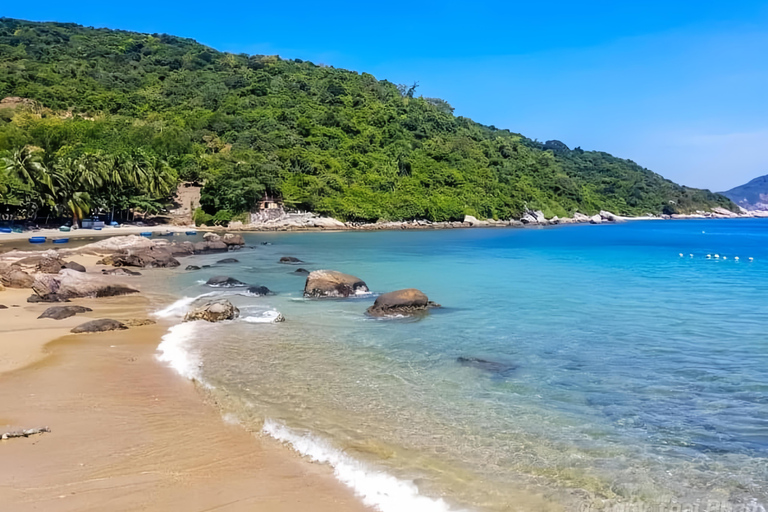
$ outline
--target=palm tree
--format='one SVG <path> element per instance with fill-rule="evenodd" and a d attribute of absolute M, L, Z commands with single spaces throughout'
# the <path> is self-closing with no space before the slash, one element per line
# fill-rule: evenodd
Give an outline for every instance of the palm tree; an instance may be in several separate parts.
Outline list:
<path fill-rule="evenodd" d="M 55 206 L 55 186 L 51 171 L 43 162 L 43 151 L 29 146 L 25 146 L 17 150 L 6 152 L 0 159 L 0 164 L 5 171 L 38 193 L 38 202 L 42 205 Z"/>

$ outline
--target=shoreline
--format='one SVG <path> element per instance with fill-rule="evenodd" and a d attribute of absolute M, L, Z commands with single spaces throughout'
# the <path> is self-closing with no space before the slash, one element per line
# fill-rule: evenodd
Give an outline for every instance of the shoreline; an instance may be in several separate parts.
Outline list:
<path fill-rule="evenodd" d="M 75 299 L 71 304 L 89 306 L 95 311 L 61 320 L 36 319 L 51 303 L 26 304 L 29 289 L 10 289 L 0 292 L 0 303 L 9 307 L 0 311 L 0 400 L 4 405 L 0 418 L 0 431 L 47 426 L 51 433 L 1 441 L 0 501 L 15 510 L 45 510 L 60 511 L 95 509 L 124 510 L 248 510 L 285 511 L 304 510 L 361 512 L 369 509 L 334 476 L 331 466 L 313 464 L 275 440 L 226 421 L 217 406 L 198 386 L 156 359 L 156 348 L 171 324 L 160 320 L 159 324 L 103 333 L 71 335 L 68 330 L 93 318 L 125 319 L 148 316 L 161 298 L 152 292 L 97 299 Z M 140 282 L 163 270 L 148 270 Z M 100 268 L 90 264 L 89 271 L 100 273 Z"/>

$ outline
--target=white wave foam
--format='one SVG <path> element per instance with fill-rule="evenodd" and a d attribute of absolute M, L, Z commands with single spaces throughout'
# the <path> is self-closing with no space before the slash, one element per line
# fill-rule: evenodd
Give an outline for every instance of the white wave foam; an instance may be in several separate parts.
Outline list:
<path fill-rule="evenodd" d="M 277 319 L 281 316 L 281 313 L 275 310 L 271 310 L 262 312 L 260 316 L 251 316 L 243 317 L 242 320 L 249 323 L 275 323 Z"/>
<path fill-rule="evenodd" d="M 189 350 L 189 342 L 196 331 L 200 327 L 199 322 L 186 322 L 172 326 L 169 330 L 162 338 L 162 340 L 156 350 L 160 353 L 155 356 L 160 361 L 166 363 L 178 373 L 183 376 L 191 380 L 196 380 L 204 384 L 206 383 L 201 379 L 200 368 L 202 363 L 198 355 Z"/>
<path fill-rule="evenodd" d="M 210 292 L 194 297 L 185 297 L 176 301 L 168 306 L 160 310 L 153 313 L 153 315 L 160 318 L 181 317 L 187 312 L 189 306 L 195 301 L 201 298 L 219 294 L 216 292 Z"/>
<path fill-rule="evenodd" d="M 280 441 L 289 444 L 298 452 L 316 462 L 326 463 L 333 467 L 336 478 L 349 487 L 362 499 L 365 505 L 374 507 L 381 512 L 450 512 L 450 507 L 441 499 L 434 499 L 420 495 L 414 482 L 399 479 L 385 473 L 368 468 L 361 462 L 333 447 L 327 442 L 308 433 L 299 433 L 274 420 L 266 419 L 263 428 L 263 432 Z"/>

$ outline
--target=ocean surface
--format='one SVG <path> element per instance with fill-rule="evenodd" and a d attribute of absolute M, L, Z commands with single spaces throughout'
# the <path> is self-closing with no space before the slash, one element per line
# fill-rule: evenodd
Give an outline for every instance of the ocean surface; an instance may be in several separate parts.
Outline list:
<path fill-rule="evenodd" d="M 213 264 L 211 268 L 173 273 L 172 287 L 179 300 L 156 314 L 175 321 L 203 294 L 224 294 L 242 311 L 239 320 L 217 324 L 198 322 L 173 325 L 158 349 L 158 357 L 187 377 L 199 380 L 223 407 L 226 418 L 276 438 L 314 460 L 332 465 L 338 478 L 380 511 L 623 510 L 710 511 L 757 510 L 768 505 L 768 220 L 655 221 L 529 229 L 246 234 L 247 248 L 233 254 L 189 258 L 181 264 Z M 373 293 L 345 300 L 309 300 L 302 297 L 305 277 L 293 273 L 297 269 L 335 269 L 365 279 Z M 372 319 L 364 313 L 378 293 L 413 287 L 444 306 L 422 318 Z M 276 294 L 264 297 L 245 296 L 242 289 L 213 289 L 202 284 L 213 275 L 228 275 L 252 285 L 265 285 Z M 303 259 L 300 265 L 278 264 L 281 255 Z M 234 255 L 240 263 L 215 265 L 217 259 Z M 270 323 L 277 310 L 288 319 L 283 323 Z"/>

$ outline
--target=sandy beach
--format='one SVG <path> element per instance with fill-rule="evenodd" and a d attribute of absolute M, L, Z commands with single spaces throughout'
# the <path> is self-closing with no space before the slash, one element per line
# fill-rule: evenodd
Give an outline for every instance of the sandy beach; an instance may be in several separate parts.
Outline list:
<path fill-rule="evenodd" d="M 79 335 L 68 334 L 71 328 L 93 318 L 147 318 L 148 298 L 142 295 L 76 300 L 71 303 L 91 307 L 94 312 L 62 320 L 36 319 L 51 304 L 26 304 L 30 289 L 0 291 L 0 327 L 0 432 L 47 426 L 51 433 L 0 441 L 0 500 L 4 510 L 23 511 L 149 510 L 222 511 L 252 510 L 279 511 L 309 510 L 328 511 L 367 510 L 352 493 L 334 478 L 330 467 L 310 463 L 273 440 L 225 422 L 215 404 L 208 402 L 195 386 L 155 360 L 155 350 L 168 325 L 159 324 L 106 333 Z"/>

